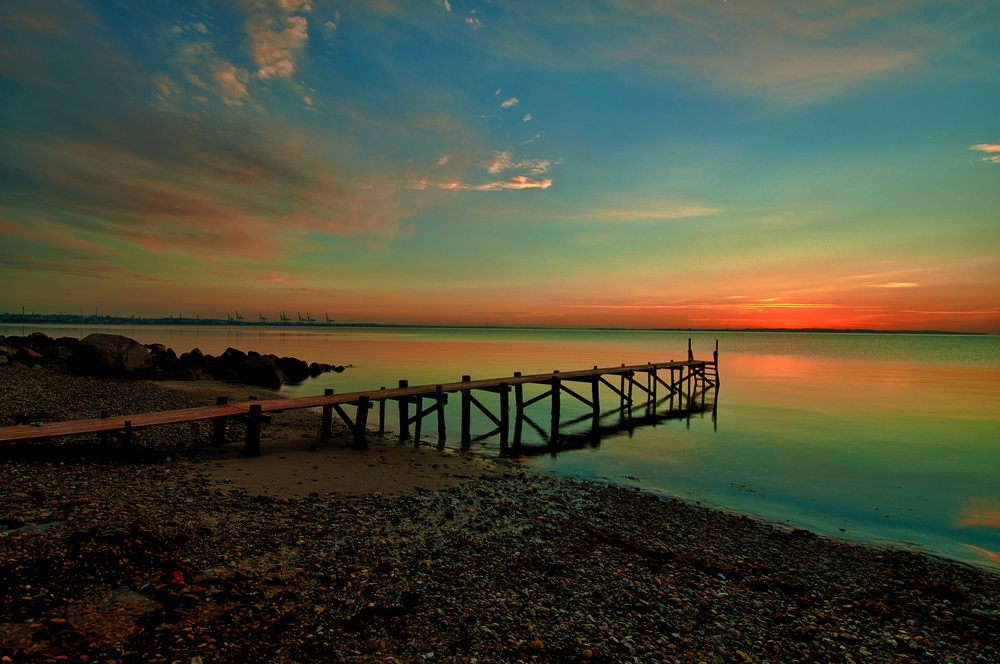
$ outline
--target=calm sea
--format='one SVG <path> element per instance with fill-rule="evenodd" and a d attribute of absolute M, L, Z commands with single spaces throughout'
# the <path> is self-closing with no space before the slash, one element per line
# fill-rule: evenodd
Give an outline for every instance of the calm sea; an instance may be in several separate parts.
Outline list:
<path fill-rule="evenodd" d="M 746 513 L 838 537 L 893 544 L 1000 570 L 1000 337 L 988 336 L 554 330 L 252 327 L 97 327 L 0 326 L 0 334 L 46 333 L 81 337 L 95 330 L 123 334 L 145 343 L 160 342 L 180 352 L 196 347 L 215 355 L 231 347 L 350 366 L 345 373 L 324 375 L 282 390 L 291 394 L 317 394 L 329 386 L 340 392 L 395 386 L 401 378 L 413 385 L 455 381 L 467 374 L 474 379 L 569 370 L 684 359 L 690 336 L 696 359 L 709 358 L 719 340 L 721 388 L 707 395 L 707 411 L 653 425 L 625 427 L 577 450 L 529 455 L 525 463 L 541 471 L 603 479 Z M 459 445 L 458 398 L 452 397 L 448 412 L 449 446 Z M 563 421 L 586 414 L 586 407 L 564 397 Z M 536 422 L 548 424 L 547 400 L 527 411 Z M 494 437 L 474 444 L 475 451 L 496 453 L 499 442 Z M 477 419 L 472 433 L 486 433 L 492 428 L 485 418 Z M 525 442 L 542 444 L 542 436 L 528 426 Z M 424 429 L 436 442 L 436 426 L 428 422 Z M 392 409 L 388 409 L 390 429 L 396 427 Z"/>

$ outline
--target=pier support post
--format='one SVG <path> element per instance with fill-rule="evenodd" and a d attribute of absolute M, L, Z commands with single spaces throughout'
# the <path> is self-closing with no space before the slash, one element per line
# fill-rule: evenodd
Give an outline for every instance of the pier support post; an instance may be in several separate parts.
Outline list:
<path fill-rule="evenodd" d="M 415 446 L 419 446 L 422 431 L 423 411 L 423 396 L 416 396 L 415 399 L 414 430 L 413 437 Z"/>
<path fill-rule="evenodd" d="M 446 432 L 445 413 L 444 406 L 446 402 L 446 397 L 443 391 L 443 385 L 437 385 L 435 394 L 438 430 L 438 448 L 444 448 L 446 441 Z"/>
<path fill-rule="evenodd" d="M 471 441 L 471 402 L 470 395 L 468 390 L 462 390 L 461 405 L 461 442 L 464 448 L 469 446 Z M 471 376 L 463 375 L 462 382 L 470 382 Z"/>
<path fill-rule="evenodd" d="M 513 440 L 513 444 L 515 448 L 520 447 L 522 435 L 523 417 L 523 384 L 518 383 L 514 386 L 515 396 L 515 420 Z M 513 377 L 521 377 L 521 372 L 515 372 Z"/>
<path fill-rule="evenodd" d="M 369 396 L 361 396 L 358 401 L 356 419 L 353 434 L 353 445 L 355 449 L 367 449 L 366 431 L 367 425 L 368 412 L 371 406 Z"/>
<path fill-rule="evenodd" d="M 109 441 L 109 436 L 108 432 L 102 432 L 100 435 L 100 443 L 103 445 L 107 445 Z M 106 409 L 102 409 L 100 412 L 100 419 L 106 419 L 110 417 L 110 412 Z"/>
<path fill-rule="evenodd" d="M 692 341 L 690 337 L 688 340 L 688 361 L 693 361 L 694 357 L 693 356 L 692 345 Z"/>
<path fill-rule="evenodd" d="M 592 415 L 592 429 L 595 434 L 598 430 L 600 425 L 600 408 L 599 393 L 600 379 L 599 375 L 595 374 L 591 376 L 591 387 Z M 593 366 L 596 371 L 598 366 Z"/>
<path fill-rule="evenodd" d="M 332 434 L 332 420 L 333 408 L 332 404 L 327 404 L 322 407 L 322 416 L 320 437 L 325 439 L 330 437 Z M 330 388 L 326 388 L 324 391 L 324 396 L 332 396 L 334 393 L 334 389 Z"/>
<path fill-rule="evenodd" d="M 400 397 L 398 401 L 399 411 L 399 441 L 404 442 L 410 438 L 408 407 L 409 403 L 408 397 Z M 408 380 L 399 380 L 399 387 L 404 388 L 408 387 Z"/>
<path fill-rule="evenodd" d="M 501 454 L 506 454 L 508 450 L 509 424 L 509 385 L 506 383 L 501 383 L 499 387 L 500 393 L 500 440 Z"/>
<path fill-rule="evenodd" d="M 212 445 L 223 445 L 226 441 L 226 435 L 227 417 L 219 417 L 213 419 L 212 424 L 213 428 L 212 439 Z M 219 396 L 216 400 L 216 405 L 220 406 L 228 404 L 229 396 Z"/>
<path fill-rule="evenodd" d="M 262 409 L 260 404 L 253 404 L 249 406 L 246 428 L 244 457 L 255 457 L 260 455 L 260 431 L 262 419 Z"/>
<path fill-rule="evenodd" d="M 385 405 L 386 401 L 384 398 L 379 400 L 379 434 L 385 434 Z M 383 387 L 380 387 L 380 391 L 383 391 L 387 388 Z"/>
<path fill-rule="evenodd" d="M 560 400 L 561 386 L 561 379 L 557 377 L 552 379 L 551 384 L 551 422 L 550 445 L 554 447 L 558 443 L 559 426 L 561 415 L 561 404 Z"/>

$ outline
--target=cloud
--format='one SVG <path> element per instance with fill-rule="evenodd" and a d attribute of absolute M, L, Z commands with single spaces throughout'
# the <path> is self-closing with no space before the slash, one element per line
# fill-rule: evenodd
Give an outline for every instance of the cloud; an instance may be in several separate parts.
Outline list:
<path fill-rule="evenodd" d="M 881 288 L 912 288 L 919 287 L 919 284 L 911 282 L 890 282 L 892 283 L 876 284 L 871 284 L 870 287 Z"/>
<path fill-rule="evenodd" d="M 478 30 L 482 28 L 482 24 L 478 18 L 473 16 L 465 18 L 465 23 L 474 30 Z"/>
<path fill-rule="evenodd" d="M 515 162 L 511 151 L 505 151 L 501 152 L 494 152 L 491 160 L 486 167 L 487 171 L 491 174 L 496 174 L 506 170 L 519 169 L 524 169 L 529 173 L 535 175 L 539 175 L 547 172 L 552 164 L 549 160 L 537 159 L 522 159 Z"/>
<path fill-rule="evenodd" d="M 4 267 L 20 270 L 33 270 L 66 274 L 77 277 L 93 278 L 106 280 L 120 278 L 129 280 L 152 281 L 159 281 L 159 279 L 146 275 L 133 272 L 113 265 L 108 260 L 79 256 L 74 256 L 59 260 L 52 260 L 22 255 L 0 254 L 0 268 Z"/>
<path fill-rule="evenodd" d="M 448 0 L 435 0 L 435 4 L 443 7 L 447 12 L 451 12 L 451 6 Z"/>
<path fill-rule="evenodd" d="M 970 147 L 970 149 L 991 153 L 1000 152 L 1000 144 L 979 144 Z M 982 158 L 982 161 L 993 163 L 1000 163 L 1000 154 L 995 155 L 990 155 Z"/>
<path fill-rule="evenodd" d="M 516 97 L 512 97 L 501 103 L 501 107 L 506 108 L 515 106 L 520 102 Z"/>
<path fill-rule="evenodd" d="M 275 19 L 263 14 L 257 14 L 249 17 L 246 22 L 252 56 L 258 67 L 256 77 L 266 80 L 276 76 L 289 79 L 295 69 L 295 60 L 308 38 L 307 29 L 307 18 L 294 15 Z"/>
<path fill-rule="evenodd" d="M 525 115 L 525 116 L 522 120 L 522 121 L 527 122 L 531 120 L 532 119 L 532 115 L 529 113 Z"/>
<path fill-rule="evenodd" d="M 546 189 L 553 184 L 551 179 L 533 180 L 523 175 L 516 175 L 505 179 L 479 184 L 471 184 L 453 181 L 433 183 L 423 180 L 412 183 L 408 188 L 422 190 L 432 187 L 443 190 L 492 191 L 505 190 L 509 189 L 516 190 L 537 188 Z"/>
<path fill-rule="evenodd" d="M 244 71 L 227 62 L 218 60 L 212 76 L 217 85 L 217 92 L 227 105 L 238 106 L 243 105 L 243 99 L 249 95 L 244 81 L 246 77 Z"/>

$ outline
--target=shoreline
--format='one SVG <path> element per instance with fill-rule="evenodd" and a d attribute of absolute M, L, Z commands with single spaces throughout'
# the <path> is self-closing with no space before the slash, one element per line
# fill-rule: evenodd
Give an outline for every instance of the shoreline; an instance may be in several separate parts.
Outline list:
<path fill-rule="evenodd" d="M 995 661 L 1000 653 L 1000 575 L 924 554 L 824 537 L 626 487 L 542 474 L 465 455 L 376 441 L 365 457 L 336 436 L 310 453 L 318 431 L 319 413 L 287 410 L 264 430 L 263 457 L 236 459 L 240 431 L 234 426 L 227 447 L 209 449 L 206 425 L 143 431 L 137 449 L 105 449 L 86 441 L 4 448 L 0 465 L 0 580 L 0 655 L 19 663 L 64 655 L 72 661 L 381 661 L 723 662 L 864 661 Z M 77 379 L 39 370 L 13 375 L 0 367 L 1 417 L 18 407 L 53 408 L 36 388 L 59 392 L 51 398 L 84 412 L 83 388 L 107 402 L 166 408 L 219 396 L 219 385 L 188 383 L 185 392 L 147 383 Z M 349 490 L 335 490 L 368 473 L 366 483 Z M 246 390 L 273 398 L 272 391 L 233 385 L 231 390 Z M 297 411 L 303 419 L 278 426 Z M 390 476 L 403 485 L 378 484 Z"/>

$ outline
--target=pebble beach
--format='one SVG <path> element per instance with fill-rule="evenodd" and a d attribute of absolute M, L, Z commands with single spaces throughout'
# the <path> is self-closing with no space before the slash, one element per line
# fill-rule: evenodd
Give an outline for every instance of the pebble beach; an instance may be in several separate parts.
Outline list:
<path fill-rule="evenodd" d="M 512 463 L 376 440 L 367 452 L 354 452 L 345 440 L 318 441 L 318 414 L 285 412 L 266 429 L 259 460 L 239 460 L 240 426 L 233 424 L 225 448 L 210 447 L 207 423 L 144 430 L 130 445 L 87 438 L 0 447 L 0 651 L 3 662 L 526 662 L 776 663 L 781 662 L 1000 662 L 1000 579 L 995 572 L 912 552 L 842 541 L 629 488 L 533 473 Z M 82 378 L 41 369 L 26 370 L 0 366 L 0 425 L 93 417 L 102 407 L 120 415 L 209 404 L 221 388 L 248 399 L 254 388 L 227 386 L 183 390 L 147 381 Z"/>

